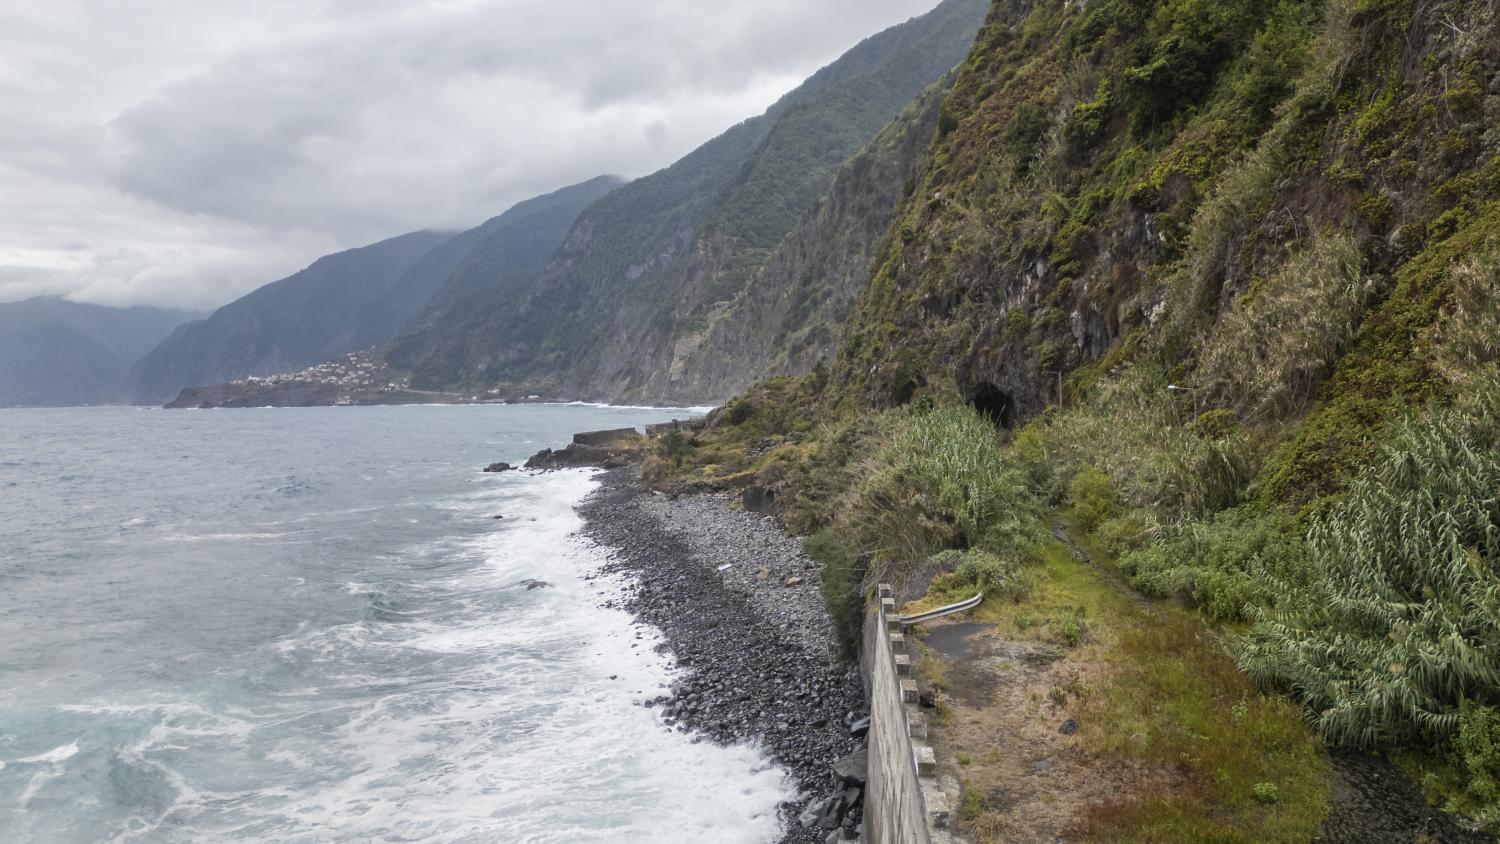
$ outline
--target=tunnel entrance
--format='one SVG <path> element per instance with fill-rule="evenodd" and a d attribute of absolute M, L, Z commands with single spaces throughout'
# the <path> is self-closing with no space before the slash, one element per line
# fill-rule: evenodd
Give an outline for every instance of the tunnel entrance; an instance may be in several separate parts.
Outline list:
<path fill-rule="evenodd" d="M 1006 429 L 1013 427 L 1015 420 L 1014 402 L 1010 395 L 991 382 L 985 381 L 975 385 L 966 391 L 966 399 L 968 403 L 998 427 Z"/>

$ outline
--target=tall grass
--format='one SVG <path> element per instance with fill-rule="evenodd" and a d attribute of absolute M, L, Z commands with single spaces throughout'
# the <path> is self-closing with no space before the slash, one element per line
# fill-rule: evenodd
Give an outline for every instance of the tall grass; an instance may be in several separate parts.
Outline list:
<path fill-rule="evenodd" d="M 1349 235 L 1324 232 L 1307 249 L 1290 257 L 1274 274 L 1258 282 L 1223 315 L 1202 352 L 1199 383 L 1221 403 L 1247 418 L 1280 418 L 1304 409 L 1318 385 L 1328 376 L 1338 357 L 1352 342 L 1374 286 L 1361 274 L 1362 257 L 1356 241 Z"/>
<path fill-rule="evenodd" d="M 1492 241 L 1483 251 L 1456 265 L 1452 272 L 1452 294 L 1450 302 L 1428 338 L 1433 350 L 1435 368 L 1455 387 L 1466 390 L 1487 375 L 1492 375 L 1500 358 L 1500 241 Z"/>
<path fill-rule="evenodd" d="M 1399 419 L 1377 459 L 1354 480 L 1344 501 L 1312 524 L 1308 535 L 1312 561 L 1309 584 L 1295 586 L 1266 573 L 1285 603 L 1265 615 L 1241 644 L 1237 661 L 1254 679 L 1288 688 L 1304 699 L 1316 725 L 1331 743 L 1372 747 L 1402 740 L 1446 738 L 1457 732 L 1464 703 L 1500 704 L 1500 435 L 1500 384 L 1492 376 L 1459 405 Z"/>
<path fill-rule="evenodd" d="M 1082 403 L 1052 414 L 1031 426 L 1017 445 L 1037 470 L 1034 476 L 1051 486 L 1050 496 L 1059 502 L 1068 496 L 1072 479 L 1091 467 L 1106 474 L 1117 489 L 1121 506 L 1156 509 L 1171 517 L 1203 515 L 1235 505 L 1253 472 L 1253 462 L 1238 429 L 1210 430 L 1196 424 L 1197 402 L 1180 391 L 1170 391 L 1167 373 L 1148 363 L 1141 363 L 1101 381 Z"/>
<path fill-rule="evenodd" d="M 891 411 L 896 417 L 894 434 L 869 463 L 867 475 L 845 509 L 845 518 L 879 574 L 898 573 L 903 566 L 923 561 L 943 549 L 984 547 L 997 551 L 1012 550 L 1029 535 L 1029 502 L 1024 476 L 1005 455 L 994 425 L 968 406 L 956 405 Z"/>

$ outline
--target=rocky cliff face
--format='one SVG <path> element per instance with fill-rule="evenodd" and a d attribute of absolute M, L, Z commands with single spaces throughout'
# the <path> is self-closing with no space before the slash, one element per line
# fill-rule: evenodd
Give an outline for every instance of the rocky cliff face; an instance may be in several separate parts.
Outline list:
<path fill-rule="evenodd" d="M 835 378 L 845 399 L 878 406 L 903 402 L 921 389 L 950 385 L 971 399 L 1003 404 L 1015 423 L 1106 378 L 1121 361 L 1151 359 L 1199 396 L 1201 406 L 1228 408 L 1247 424 L 1307 418 L 1270 464 L 1275 486 L 1321 488 L 1368 449 L 1368 432 L 1391 408 L 1445 392 L 1432 351 L 1443 313 L 1452 309 L 1456 261 L 1491 253 L 1500 230 L 1500 134 L 1500 41 L 1489 3 L 1461 0 L 1420 5 L 1390 0 L 1279 3 L 1103 0 L 1082 4 L 998 0 L 944 110 L 928 166 L 882 246 L 847 332 Z"/>
<path fill-rule="evenodd" d="M 907 191 L 912 189 L 936 127 L 940 107 L 952 83 L 952 75 L 930 87 L 868 145 L 843 166 L 828 195 L 786 237 L 767 262 L 730 302 L 717 309 L 709 316 L 707 328 L 676 344 L 664 394 L 667 399 L 683 401 L 722 399 L 742 391 L 759 378 L 778 375 L 800 375 L 833 358 L 842 327 L 857 296 L 868 280 L 871 260 Z"/>

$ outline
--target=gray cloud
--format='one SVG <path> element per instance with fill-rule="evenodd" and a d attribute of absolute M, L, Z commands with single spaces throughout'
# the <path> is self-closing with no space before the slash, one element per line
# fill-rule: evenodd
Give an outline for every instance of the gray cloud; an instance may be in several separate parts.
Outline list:
<path fill-rule="evenodd" d="M 53 291 L 100 303 L 212 307 L 303 266 L 318 255 L 416 228 L 469 226 L 528 196 L 607 172 L 635 176 L 658 169 L 734 123 L 751 116 L 860 39 L 932 6 L 936 0 L 635 0 L 429 0 L 324 0 L 320 3 L 145 0 L 0 1 L 0 170 L 0 301 Z"/>

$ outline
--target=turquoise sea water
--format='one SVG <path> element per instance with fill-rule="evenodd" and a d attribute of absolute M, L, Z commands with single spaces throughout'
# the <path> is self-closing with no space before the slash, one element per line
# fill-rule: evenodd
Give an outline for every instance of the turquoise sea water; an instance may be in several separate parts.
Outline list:
<path fill-rule="evenodd" d="M 638 701 L 660 693 L 672 672 L 651 631 L 598 604 L 618 583 L 584 579 L 603 553 L 570 535 L 579 525 L 572 507 L 593 485 L 589 472 L 483 475 L 479 467 L 564 443 L 572 432 L 670 419 L 671 411 L 573 406 L 462 406 L 181 411 L 116 408 L 0 411 L 0 842 L 191 841 L 759 842 L 777 838 L 776 803 L 788 796 L 786 778 L 751 747 L 719 748 L 670 732 Z M 548 580 L 554 587 L 529 591 L 513 584 L 526 577 Z"/>

